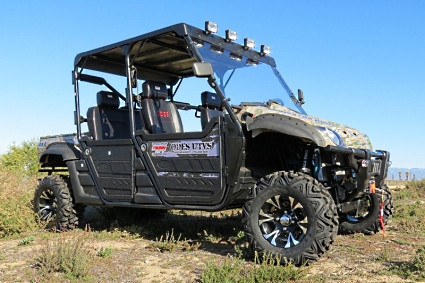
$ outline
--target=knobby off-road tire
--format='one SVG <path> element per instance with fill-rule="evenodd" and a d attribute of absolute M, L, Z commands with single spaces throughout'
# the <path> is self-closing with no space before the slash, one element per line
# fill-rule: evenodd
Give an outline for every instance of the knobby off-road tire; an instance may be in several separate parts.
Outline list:
<path fill-rule="evenodd" d="M 384 224 L 387 225 L 390 219 L 391 219 L 394 212 L 394 202 L 391 191 L 389 189 L 387 185 L 383 185 L 381 189 L 383 190 L 384 194 Z"/>
<path fill-rule="evenodd" d="M 367 201 L 367 206 L 362 214 L 356 216 L 356 211 L 349 213 L 340 215 L 340 220 L 339 233 L 344 234 L 363 233 L 369 235 L 375 234 L 381 230 L 380 215 L 380 207 L 382 200 L 382 195 L 383 193 L 384 200 L 383 221 L 385 226 L 391 218 L 394 211 L 394 205 L 393 198 L 391 192 L 387 186 L 383 185 L 381 189 L 377 189 L 375 194 L 370 194 L 363 196 Z"/>
<path fill-rule="evenodd" d="M 40 220 L 46 223 L 46 228 L 51 229 L 55 229 L 58 231 L 64 231 L 78 227 L 78 219 L 76 210 L 75 210 L 69 188 L 66 181 L 60 175 L 50 175 L 41 180 L 35 192 L 34 201 L 34 210 L 38 215 Z"/>
<path fill-rule="evenodd" d="M 310 176 L 296 173 L 277 172 L 261 179 L 254 188 L 255 197 L 247 202 L 243 208 L 243 224 L 246 236 L 252 248 L 260 253 L 269 252 L 280 256 L 285 260 L 281 262 L 289 261 L 298 266 L 316 260 L 328 250 L 333 242 L 338 230 L 338 217 L 336 207 L 331 196 L 322 185 Z"/>
<path fill-rule="evenodd" d="M 76 215 L 78 219 L 78 223 L 77 226 L 83 224 L 84 220 L 84 215 L 86 206 L 82 204 L 76 204 L 75 201 L 72 189 L 71 181 L 69 177 L 70 176 L 62 176 L 62 177 L 65 181 L 69 190 L 72 201 L 73 207 L 76 212 Z"/>

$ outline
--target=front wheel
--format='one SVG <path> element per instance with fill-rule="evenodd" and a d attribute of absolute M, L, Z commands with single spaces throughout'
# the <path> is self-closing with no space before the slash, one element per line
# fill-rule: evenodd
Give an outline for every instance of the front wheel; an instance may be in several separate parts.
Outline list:
<path fill-rule="evenodd" d="M 338 218 L 335 204 L 330 194 L 316 180 L 309 176 L 295 173 L 277 172 L 261 179 L 255 188 L 256 196 L 245 204 L 243 211 L 243 221 L 245 233 L 252 248 L 261 253 L 269 251 L 282 257 L 287 261 L 299 265 L 316 260 L 330 248 L 338 229 Z"/>
<path fill-rule="evenodd" d="M 75 229 L 78 225 L 78 217 L 72 201 L 70 190 L 66 181 L 58 175 L 49 175 L 41 180 L 35 192 L 34 199 L 34 210 L 42 222 L 46 223 L 46 228 L 51 229 L 55 229 L 61 231 L 65 231 L 69 229 Z"/>

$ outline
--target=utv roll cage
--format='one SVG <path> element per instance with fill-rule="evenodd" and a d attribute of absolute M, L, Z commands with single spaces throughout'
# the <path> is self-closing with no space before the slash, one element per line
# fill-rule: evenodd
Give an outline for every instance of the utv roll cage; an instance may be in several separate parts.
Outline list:
<path fill-rule="evenodd" d="M 78 80 L 107 86 L 111 91 L 118 94 L 120 98 L 127 102 L 128 108 L 134 103 L 134 95 L 132 91 L 132 87 L 137 79 L 163 82 L 170 86 L 170 91 L 181 79 L 194 76 L 193 63 L 202 62 L 202 58 L 195 46 L 199 40 L 207 42 L 222 49 L 226 49 L 239 56 L 244 56 L 254 61 L 276 66 L 274 59 L 268 56 L 264 56 L 260 53 L 249 49 L 244 49 L 241 45 L 226 41 L 222 38 L 206 32 L 190 25 L 181 23 L 136 37 L 89 51 L 77 55 L 74 62 L 73 81 L 75 95 L 77 130 L 77 138 L 81 139 L 80 113 Z M 127 87 L 125 97 L 117 91 L 102 78 L 94 76 L 83 74 L 84 69 L 114 74 L 127 77 Z M 214 81 L 212 73 L 208 79 L 210 84 L 220 97 L 233 122 L 238 124 L 231 108 L 218 85 Z M 134 135 L 134 116 L 130 115 L 130 126 Z"/>

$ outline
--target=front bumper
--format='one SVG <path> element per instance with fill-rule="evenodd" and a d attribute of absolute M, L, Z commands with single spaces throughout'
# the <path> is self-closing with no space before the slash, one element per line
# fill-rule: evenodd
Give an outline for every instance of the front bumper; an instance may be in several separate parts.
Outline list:
<path fill-rule="evenodd" d="M 390 153 L 386 151 L 379 150 L 375 151 L 371 151 L 367 149 L 359 149 L 335 146 L 327 146 L 325 150 L 333 153 L 347 155 L 349 164 L 351 168 L 357 172 L 357 179 L 358 187 L 362 192 L 369 188 L 370 181 L 374 181 L 377 188 L 381 188 L 384 184 L 384 180 L 386 179 L 388 173 L 388 169 L 391 165 L 390 158 Z"/>

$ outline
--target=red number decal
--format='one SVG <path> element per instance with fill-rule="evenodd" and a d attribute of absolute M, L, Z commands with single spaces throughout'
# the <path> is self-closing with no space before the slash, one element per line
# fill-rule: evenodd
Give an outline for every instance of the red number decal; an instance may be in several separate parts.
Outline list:
<path fill-rule="evenodd" d="M 160 117 L 169 118 L 170 116 L 169 112 L 167 111 L 158 111 L 157 113 L 158 117 Z"/>

